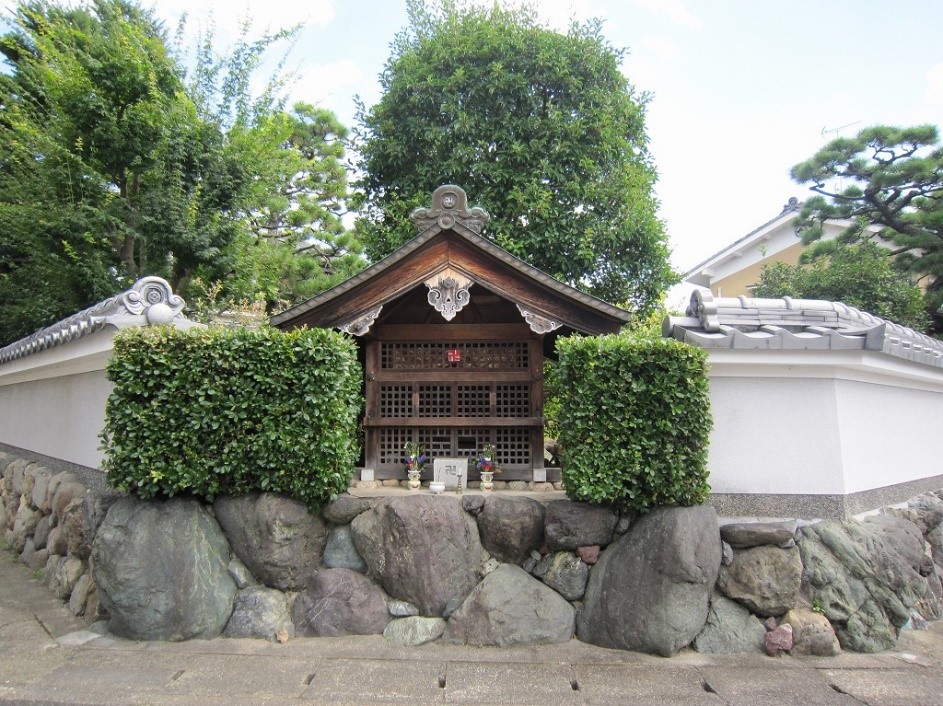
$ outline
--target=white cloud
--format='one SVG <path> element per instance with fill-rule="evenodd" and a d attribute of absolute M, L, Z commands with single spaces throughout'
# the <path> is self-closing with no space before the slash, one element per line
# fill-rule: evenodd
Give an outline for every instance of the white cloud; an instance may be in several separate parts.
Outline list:
<path fill-rule="evenodd" d="M 648 55 L 652 55 L 656 58 L 664 60 L 671 59 L 678 55 L 680 50 L 677 45 L 661 37 L 650 37 L 642 40 L 637 51 Z"/>
<path fill-rule="evenodd" d="M 683 0 L 635 0 L 636 4 L 643 9 L 654 14 L 666 16 L 675 23 L 698 29 L 703 25 L 702 21 L 685 7 Z"/>
<path fill-rule="evenodd" d="M 930 68 L 926 75 L 928 84 L 925 94 L 925 101 L 932 106 L 938 106 L 943 107 L 943 63 L 938 63 Z"/>

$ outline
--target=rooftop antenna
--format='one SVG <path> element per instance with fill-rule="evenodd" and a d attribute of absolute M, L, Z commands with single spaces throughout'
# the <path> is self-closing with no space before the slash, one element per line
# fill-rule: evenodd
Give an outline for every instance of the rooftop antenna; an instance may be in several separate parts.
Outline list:
<path fill-rule="evenodd" d="M 828 128 L 824 126 L 823 127 L 820 134 L 824 139 L 826 136 L 826 134 L 831 133 L 837 137 L 841 131 L 847 128 L 861 123 L 861 121 L 856 121 L 834 128 Z"/>

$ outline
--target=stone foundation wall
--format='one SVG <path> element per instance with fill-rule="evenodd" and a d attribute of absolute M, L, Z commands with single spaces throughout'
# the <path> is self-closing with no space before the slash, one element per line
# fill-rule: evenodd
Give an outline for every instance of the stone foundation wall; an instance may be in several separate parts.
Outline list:
<path fill-rule="evenodd" d="M 916 497 L 906 507 L 863 520 L 719 525 L 712 507 L 662 508 L 639 518 L 565 500 L 540 501 L 500 495 L 433 496 L 422 491 L 406 496 L 366 499 L 343 494 L 316 516 L 294 500 L 270 494 L 218 498 L 211 506 L 186 498 L 147 502 L 84 486 L 70 472 L 55 473 L 37 462 L 0 451 L 0 524 L 6 544 L 33 570 L 44 573 L 46 586 L 90 623 L 107 618 L 110 632 L 135 640 L 179 640 L 224 636 L 287 640 L 295 637 L 380 633 L 397 644 L 416 645 L 436 640 L 452 643 L 505 646 L 566 641 L 574 637 L 602 646 L 671 655 L 688 646 L 703 652 L 754 651 L 833 654 L 839 650 L 876 651 L 893 647 L 901 629 L 943 617 L 943 500 L 934 493 Z"/>

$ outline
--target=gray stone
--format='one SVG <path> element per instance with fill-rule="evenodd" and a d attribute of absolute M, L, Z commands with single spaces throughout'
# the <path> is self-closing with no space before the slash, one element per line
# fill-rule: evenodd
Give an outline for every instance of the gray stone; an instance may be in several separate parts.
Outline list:
<path fill-rule="evenodd" d="M 889 516 L 876 516 L 863 521 L 849 520 L 843 522 L 828 520 L 802 529 L 799 544 L 810 599 L 821 608 L 834 627 L 842 648 L 864 652 L 889 650 L 896 644 L 900 629 L 909 619 L 910 611 L 927 589 L 926 579 L 919 572 L 924 560 L 923 538 L 919 528 L 909 521 Z"/>
<path fill-rule="evenodd" d="M 722 542 L 722 566 L 728 566 L 732 563 L 733 557 L 733 549 L 731 545 L 726 542 Z"/>
<path fill-rule="evenodd" d="M 782 620 L 780 625 L 791 625 L 793 638 L 792 653 L 817 656 L 837 656 L 841 651 L 840 644 L 830 623 L 824 615 L 807 609 L 793 609 L 786 613 Z"/>
<path fill-rule="evenodd" d="M 44 568 L 48 560 L 49 554 L 49 550 L 45 548 L 35 551 L 31 559 L 27 564 L 30 570 L 37 571 Z"/>
<path fill-rule="evenodd" d="M 23 549 L 19 557 L 20 562 L 28 566 L 35 560 L 35 556 L 37 551 L 33 540 L 30 536 L 26 541 Z"/>
<path fill-rule="evenodd" d="M 175 641 L 196 638 L 209 639 L 220 635 L 230 617 L 237 588 L 227 569 L 231 550 L 225 536 L 208 511 L 195 500 L 175 498 L 162 502 L 143 502 L 133 498 L 122 498 L 111 507 L 97 533 L 93 546 L 92 559 L 99 600 L 111 618 L 111 632 L 130 639 Z"/>
<path fill-rule="evenodd" d="M 333 524 L 338 525 L 345 525 L 350 523 L 356 516 L 370 508 L 370 501 L 365 498 L 359 498 L 346 493 L 340 495 L 324 507 L 323 512 L 324 519 Z"/>
<path fill-rule="evenodd" d="M 34 485 L 31 500 L 33 506 L 45 514 L 51 513 L 51 503 L 48 497 L 48 487 L 53 474 L 48 468 L 40 467 L 34 472 Z"/>
<path fill-rule="evenodd" d="M 377 577 L 387 594 L 394 598 L 409 601 L 418 607 L 422 615 L 446 617 L 459 607 L 478 582 L 476 572 L 482 560 L 482 549 L 475 520 L 463 511 L 460 501 L 454 496 L 417 495 L 389 498 L 358 516 L 351 524 L 355 545 L 366 563 L 371 576 Z"/>
<path fill-rule="evenodd" d="M 620 517 L 610 510 L 597 506 L 565 500 L 558 500 L 547 503 L 545 519 L 545 534 L 547 547 L 550 551 L 575 550 L 580 546 L 599 545 L 603 547 L 612 542 L 615 528 Z"/>
<path fill-rule="evenodd" d="M 68 483 L 79 482 L 75 475 L 67 471 L 63 471 L 53 476 L 49 482 L 47 490 L 48 501 L 50 505 L 50 511 L 52 511 L 54 503 L 55 496 L 60 486 L 64 483 Z"/>
<path fill-rule="evenodd" d="M 379 634 L 383 632 L 391 618 L 387 605 L 387 596 L 364 575 L 349 569 L 327 569 L 318 572 L 309 585 L 295 600 L 292 613 L 298 636 L 334 636 Z"/>
<path fill-rule="evenodd" d="M 621 516 L 616 525 L 614 531 L 616 535 L 624 535 L 630 529 L 631 525 L 635 518 L 634 516 Z"/>
<path fill-rule="evenodd" d="M 24 459 L 17 459 L 10 465 L 11 472 L 10 481 L 13 494 L 18 496 L 22 495 L 24 490 L 25 470 L 30 463 Z"/>
<path fill-rule="evenodd" d="M 474 516 L 477 516 L 483 509 L 487 498 L 483 495 L 463 495 L 462 500 L 462 506 L 465 511 Z"/>
<path fill-rule="evenodd" d="M 916 497 L 908 501 L 908 506 L 916 515 L 915 522 L 923 535 L 925 536 L 938 527 L 943 523 L 943 500 L 931 493 L 927 493 Z"/>
<path fill-rule="evenodd" d="M 249 570 L 238 557 L 232 556 L 227 566 L 227 570 L 239 589 L 244 589 L 257 583 Z"/>
<path fill-rule="evenodd" d="M 8 522 L 9 516 L 6 505 L 6 495 L 0 495 L 0 530 L 8 529 Z"/>
<path fill-rule="evenodd" d="M 559 643 L 569 641 L 574 634 L 575 614 L 574 608 L 557 593 L 535 579 L 517 566 L 502 564 L 497 570 L 487 576 L 472 592 L 459 609 L 450 616 L 443 638 L 445 642 L 483 646 L 487 645 L 505 647 L 515 645 Z"/>
<path fill-rule="evenodd" d="M 50 530 L 47 540 L 47 544 L 50 554 L 55 554 L 63 556 L 68 553 L 68 545 L 65 534 L 63 532 L 61 527 L 56 526 Z"/>
<path fill-rule="evenodd" d="M 584 595 L 589 575 L 589 566 L 578 556 L 572 552 L 554 552 L 549 554 L 540 561 L 532 571 L 533 575 L 538 578 L 569 601 L 580 600 Z"/>
<path fill-rule="evenodd" d="M 393 643 L 408 646 L 417 646 L 436 640 L 441 637 L 446 627 L 446 621 L 442 618 L 414 616 L 392 620 L 383 631 L 384 638 Z"/>
<path fill-rule="evenodd" d="M 93 541 L 96 533 L 111 506 L 121 498 L 123 494 L 113 490 L 93 490 L 89 489 L 83 497 L 82 516 L 82 526 L 85 539 L 90 545 Z"/>
<path fill-rule="evenodd" d="M 544 518 L 545 510 L 542 504 L 528 498 L 508 498 L 492 495 L 487 498 L 481 511 L 477 517 L 478 528 L 482 544 L 487 551 L 500 561 L 518 565 L 530 552 L 539 548 L 543 543 Z"/>
<path fill-rule="evenodd" d="M 322 559 L 327 533 L 323 520 L 310 512 L 303 503 L 280 494 L 253 493 L 245 496 L 218 498 L 213 505 L 217 519 L 223 528 L 234 552 L 249 569 L 254 577 L 264 585 L 281 590 L 302 590 L 317 571 Z"/>
<path fill-rule="evenodd" d="M 80 559 L 73 557 L 67 557 L 57 564 L 55 571 L 47 573 L 45 577 L 47 588 L 58 598 L 63 600 L 68 599 L 80 578 L 86 571 L 86 566 Z"/>
<path fill-rule="evenodd" d="M 784 549 L 768 545 L 761 545 L 735 551 L 730 566 L 721 566 L 716 587 L 728 597 L 742 604 L 758 615 L 767 616 L 780 616 L 798 604 L 803 565 L 797 548 Z"/>
<path fill-rule="evenodd" d="M 51 516 L 48 515 L 41 518 L 34 531 L 33 540 L 36 549 L 41 549 L 46 547 L 51 527 Z"/>
<path fill-rule="evenodd" d="M 284 593 L 277 590 L 259 586 L 251 586 L 237 592 L 232 615 L 225 628 L 224 635 L 231 638 L 256 638 L 274 641 L 279 633 L 294 638 L 295 631 L 289 610 L 288 601 Z"/>
<path fill-rule="evenodd" d="M 497 569 L 502 564 L 498 560 L 490 556 L 481 566 L 481 577 L 483 578 Z M 534 567 L 537 563 L 532 559 L 525 560 L 525 566 L 532 562 Z M 530 569 L 524 567 L 524 570 L 530 573 Z"/>
<path fill-rule="evenodd" d="M 766 631 L 762 622 L 739 604 L 715 592 L 713 597 L 705 626 L 693 643 L 694 649 L 702 653 L 725 654 L 747 652 L 762 652 L 764 648 Z"/>
<path fill-rule="evenodd" d="M 419 612 L 417 607 L 410 603 L 405 601 L 394 600 L 389 602 L 388 609 L 391 616 L 398 617 L 409 617 L 418 616 Z"/>
<path fill-rule="evenodd" d="M 77 481 L 64 481 L 59 485 L 54 497 L 51 510 L 57 524 L 62 521 L 64 509 L 75 499 L 80 499 L 84 497 L 86 489 L 84 485 Z"/>
<path fill-rule="evenodd" d="M 714 508 L 707 506 L 693 507 L 663 507 L 643 516 L 628 532 L 605 551 L 591 573 L 578 622 L 578 635 L 581 640 L 601 646 L 670 656 L 691 642 L 701 631 L 706 622 L 710 599 L 717 576 L 721 558 L 721 542 Z"/>
<path fill-rule="evenodd" d="M 345 568 L 364 573 L 368 570 L 366 564 L 354 545 L 351 529 L 349 525 L 343 525 L 332 530 L 328 536 L 324 551 L 323 562 L 327 568 Z"/>
<path fill-rule="evenodd" d="M 22 553 L 25 548 L 27 540 L 32 537 L 39 522 L 43 516 L 41 512 L 31 507 L 28 502 L 21 501 L 19 508 L 16 514 L 13 527 L 12 532 L 8 541 L 12 550 L 18 553 Z"/>
<path fill-rule="evenodd" d="M 93 584 L 90 574 L 86 572 L 77 581 L 71 593 L 68 606 L 71 613 L 76 616 L 82 616 L 88 596 Z"/>
<path fill-rule="evenodd" d="M 755 523 L 732 523 L 721 526 L 720 530 L 721 538 L 735 548 L 747 548 L 766 545 L 779 546 L 794 540 L 795 523 L 781 522 L 757 522 Z"/>
<path fill-rule="evenodd" d="M 943 619 L 943 584 L 937 567 L 934 563 L 934 569 L 925 578 L 927 585 L 927 589 L 919 601 L 915 604 L 914 608 L 927 619 L 935 621 Z"/>
<path fill-rule="evenodd" d="M 85 533 L 83 511 L 84 497 L 76 497 L 65 506 L 60 516 L 59 527 L 66 542 L 68 554 L 86 560 L 91 554 L 91 543 Z"/>

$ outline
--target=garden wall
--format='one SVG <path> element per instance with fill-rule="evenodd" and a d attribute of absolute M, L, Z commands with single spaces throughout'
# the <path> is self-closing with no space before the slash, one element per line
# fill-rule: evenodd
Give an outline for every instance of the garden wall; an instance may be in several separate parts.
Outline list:
<path fill-rule="evenodd" d="M 907 499 L 943 486 L 943 468 L 938 451 L 939 421 L 943 405 L 943 343 L 838 303 L 788 299 L 712 298 L 709 293 L 697 292 L 685 318 L 668 317 L 663 333 L 708 351 L 710 402 L 714 423 L 707 456 L 713 504 L 723 516 L 846 518 Z"/>
<path fill-rule="evenodd" d="M 285 496 L 266 494 L 219 498 L 210 506 L 187 498 L 148 502 L 85 487 L 69 472 L 55 472 L 27 459 L 0 452 L 0 523 L 6 542 L 30 568 L 43 573 L 46 586 L 90 623 L 107 619 L 111 633 L 138 640 L 181 640 L 222 635 L 285 641 L 294 637 L 381 634 L 399 644 L 416 645 L 437 640 L 460 644 L 505 646 L 582 640 L 603 646 L 671 656 L 688 645 L 699 651 L 834 654 L 841 648 L 869 652 L 893 648 L 901 629 L 943 616 L 943 501 L 936 493 L 915 497 L 907 507 L 864 520 L 731 524 L 719 527 L 712 507 L 660 508 L 640 518 L 566 500 L 539 501 L 499 494 L 433 495 L 423 491 L 372 500 L 343 494 L 316 514 Z"/>

